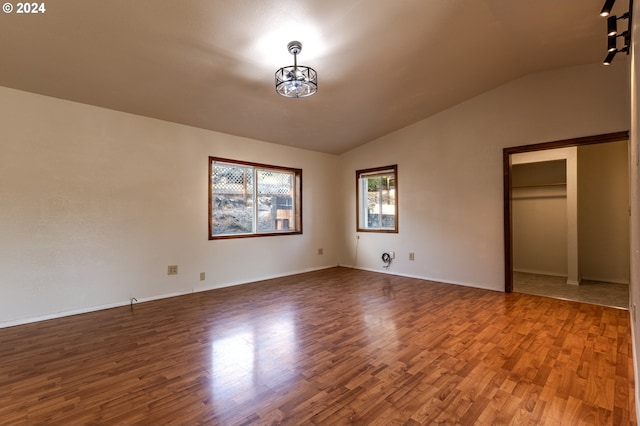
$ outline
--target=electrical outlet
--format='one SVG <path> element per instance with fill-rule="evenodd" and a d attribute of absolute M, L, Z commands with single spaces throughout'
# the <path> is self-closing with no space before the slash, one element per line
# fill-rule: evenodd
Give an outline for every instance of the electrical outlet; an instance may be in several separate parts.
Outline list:
<path fill-rule="evenodd" d="M 323 255 L 323 248 L 319 248 L 317 251 L 318 256 L 319 255 Z"/>
<path fill-rule="evenodd" d="M 410 261 L 414 261 L 415 260 L 415 256 L 414 252 L 410 252 L 409 255 L 409 259 Z"/>
<path fill-rule="evenodd" d="M 200 281 L 204 281 L 205 279 L 205 272 L 201 272 L 200 275 Z"/>
<path fill-rule="evenodd" d="M 167 275 L 177 275 L 178 273 L 178 265 L 169 265 L 167 271 Z"/>

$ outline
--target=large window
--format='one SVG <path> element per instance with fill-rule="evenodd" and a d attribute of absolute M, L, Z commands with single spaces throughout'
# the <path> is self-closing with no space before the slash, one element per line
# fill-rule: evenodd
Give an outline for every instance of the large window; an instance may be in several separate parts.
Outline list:
<path fill-rule="evenodd" d="M 397 165 L 356 171 L 357 195 L 357 232 L 398 232 L 397 184 Z"/>
<path fill-rule="evenodd" d="M 209 239 L 215 239 L 294 234 L 302 233 L 302 170 L 282 167 L 251 163 L 213 157 L 209 157 Z"/>

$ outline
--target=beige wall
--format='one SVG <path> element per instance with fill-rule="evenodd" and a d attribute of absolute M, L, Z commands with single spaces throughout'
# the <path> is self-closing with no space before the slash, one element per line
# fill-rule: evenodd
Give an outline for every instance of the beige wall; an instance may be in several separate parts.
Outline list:
<path fill-rule="evenodd" d="M 617 142 L 578 147 L 578 210 L 580 271 L 583 279 L 629 284 L 629 184 L 628 161 L 628 141 Z"/>
<path fill-rule="evenodd" d="M 222 134 L 4 88 L 0 88 L 0 125 L 2 150 L 0 160 L 0 326 L 69 313 L 128 303 L 131 296 L 142 300 L 279 276 L 335 265 L 338 259 L 338 231 L 335 205 L 340 201 L 334 194 L 336 157 Z M 209 241 L 207 228 L 208 155 L 303 169 L 304 235 Z M 179 264 L 179 276 L 166 276 L 169 264 Z M 199 273 L 205 271 L 207 279 L 200 282 Z M 317 248 L 324 248 L 324 256 L 317 255 Z"/>
<path fill-rule="evenodd" d="M 356 240 L 354 193 L 352 185 L 344 185 L 342 195 L 344 250 L 340 260 L 343 265 L 353 265 L 356 259 L 358 268 L 384 271 L 379 259 L 382 251 L 396 251 L 396 257 L 389 272 L 504 291 L 503 201 L 502 148 L 619 131 L 629 129 L 628 90 L 628 73 L 623 61 L 609 67 L 595 64 L 530 75 L 511 82 L 438 114 L 374 141 L 341 156 L 341 182 L 353 182 L 355 170 L 398 163 L 399 234 L 362 234 Z M 408 252 L 415 252 L 415 261 L 408 260 Z"/>
<path fill-rule="evenodd" d="M 397 254 L 389 272 L 503 291 L 502 147 L 506 147 L 628 129 L 627 68 L 614 65 L 606 68 L 595 64 L 526 76 L 338 157 L 265 143 L 8 89 L 0 87 L 0 123 L 3 151 L 0 157 L 0 231 L 4 237 L 0 240 L 0 326 L 125 303 L 134 296 L 141 300 L 223 286 L 341 264 L 367 269 L 383 271 L 379 254 L 393 249 Z M 207 241 L 207 157 L 211 155 L 302 168 L 304 187 L 304 234 L 296 236 Z M 400 234 L 364 234 L 356 241 L 354 170 L 398 163 Z M 179 264 L 179 276 L 166 276 L 168 264 Z M 207 281 L 199 282 L 199 272 L 207 273 Z M 415 252 L 415 261 L 408 261 L 408 252 Z M 317 256 L 317 248 L 324 248 L 324 256 Z"/>

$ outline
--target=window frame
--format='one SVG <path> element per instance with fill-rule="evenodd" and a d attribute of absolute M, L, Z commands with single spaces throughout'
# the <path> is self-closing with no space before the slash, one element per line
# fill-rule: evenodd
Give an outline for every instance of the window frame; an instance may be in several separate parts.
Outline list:
<path fill-rule="evenodd" d="M 208 175 L 208 240 L 215 240 L 276 236 L 295 235 L 303 233 L 302 200 L 303 193 L 302 188 L 302 169 L 280 166 L 251 162 L 218 157 L 209 156 Z M 293 188 L 294 193 L 293 200 L 294 230 L 260 232 L 256 229 L 251 233 L 220 235 L 213 235 L 214 226 L 213 221 L 214 217 L 213 212 L 213 183 L 212 179 L 213 167 L 216 162 L 252 168 L 255 175 L 257 176 L 257 170 L 263 170 L 292 173 L 294 177 Z M 253 207 L 254 216 L 257 212 L 258 204 L 256 200 Z M 254 186 L 258 186 L 257 178 Z"/>
<path fill-rule="evenodd" d="M 398 175 L 397 164 L 392 165 L 358 170 L 356 170 L 356 231 L 359 232 L 395 233 L 399 233 L 399 220 L 398 197 L 399 190 L 398 181 Z M 395 200 L 394 207 L 395 219 L 394 228 L 366 228 L 360 225 L 363 218 L 363 204 L 364 200 L 361 200 L 360 179 L 364 176 L 369 175 L 384 174 L 384 172 L 389 172 L 389 174 L 393 174 L 395 182 Z"/>

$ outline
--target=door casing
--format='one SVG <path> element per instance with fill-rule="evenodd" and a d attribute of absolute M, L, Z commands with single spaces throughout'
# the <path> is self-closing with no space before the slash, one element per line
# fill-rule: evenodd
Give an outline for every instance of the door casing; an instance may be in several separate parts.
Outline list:
<path fill-rule="evenodd" d="M 511 189 L 511 175 L 512 171 L 511 156 L 513 154 L 576 146 L 580 146 L 610 142 L 616 142 L 624 140 L 629 140 L 629 131 L 621 131 L 612 133 L 569 139 L 527 145 L 515 147 L 503 148 L 503 188 L 504 210 L 504 247 L 505 259 L 504 263 L 505 281 L 505 292 L 509 293 L 513 291 L 513 263 L 512 220 Z"/>

